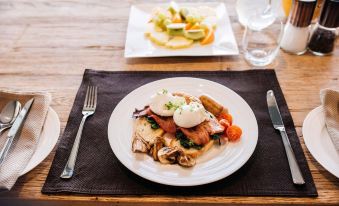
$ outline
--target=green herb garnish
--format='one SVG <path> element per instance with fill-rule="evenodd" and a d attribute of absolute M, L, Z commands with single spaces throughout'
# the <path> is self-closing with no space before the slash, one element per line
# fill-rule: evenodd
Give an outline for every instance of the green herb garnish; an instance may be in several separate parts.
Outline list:
<path fill-rule="evenodd" d="M 162 91 L 163 94 L 167 94 L 168 92 L 168 90 L 164 89 Z"/>
<path fill-rule="evenodd" d="M 155 130 L 156 129 L 160 128 L 160 126 L 158 124 L 152 117 L 148 116 L 147 118 L 146 116 L 147 121 L 151 124 L 151 128 Z"/>
<path fill-rule="evenodd" d="M 187 149 L 193 148 L 199 150 L 203 147 L 201 146 L 196 144 L 185 136 L 181 131 L 177 131 L 175 135 L 176 137 L 180 142 L 181 146 L 182 146 Z"/>
<path fill-rule="evenodd" d="M 222 134 L 220 133 L 218 134 L 214 134 L 210 136 L 213 140 L 218 140 L 220 146 L 221 144 L 220 136 L 221 138 Z"/>
<path fill-rule="evenodd" d="M 212 137 L 211 138 L 214 140 L 220 139 L 220 135 L 218 134 L 214 134 L 210 136 Z"/>
<path fill-rule="evenodd" d="M 158 129 L 160 127 L 157 123 L 153 123 L 152 125 L 151 123 L 151 128 L 154 129 Z"/>
<path fill-rule="evenodd" d="M 176 110 L 177 110 L 177 109 L 182 107 L 179 107 L 183 105 L 183 103 L 176 104 L 171 101 L 170 101 L 166 104 L 165 105 L 166 109 L 169 110 L 173 110 L 171 109 Z"/>
<path fill-rule="evenodd" d="M 187 137 L 182 133 L 184 132 L 178 131 L 177 131 L 175 135 L 177 139 L 182 139 Z"/>

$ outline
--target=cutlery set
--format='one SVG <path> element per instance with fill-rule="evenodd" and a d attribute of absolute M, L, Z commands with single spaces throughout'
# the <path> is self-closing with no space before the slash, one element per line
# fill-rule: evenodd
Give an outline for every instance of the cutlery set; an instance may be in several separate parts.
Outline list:
<path fill-rule="evenodd" d="M 21 106 L 21 104 L 17 101 L 12 101 L 7 104 L 2 110 L 0 119 L 1 121 L 1 132 L 5 129 L 6 129 L 10 128 L 9 132 L 8 132 L 6 141 L 1 150 L 0 155 L 0 166 L 1 166 L 6 157 L 14 139 L 20 131 L 27 116 L 34 101 L 34 98 L 31 99 L 25 103 L 24 107 L 20 110 Z"/>
<path fill-rule="evenodd" d="M 0 135 L 5 130 L 10 128 L 10 131 L 8 132 L 6 141 L 1 150 L 0 155 L 0 166 L 1 166 L 12 144 L 14 139 L 20 131 L 34 101 L 34 98 L 27 101 L 22 109 L 19 101 L 10 101 L 5 105 L 0 114 Z M 285 128 L 273 91 L 270 89 L 267 93 L 267 99 L 268 111 L 272 121 L 274 129 L 278 130 L 281 135 L 292 177 L 293 183 L 297 185 L 303 185 L 305 182 L 302 175 L 295 156 L 289 141 Z M 83 128 L 87 118 L 95 113 L 97 102 L 97 92 L 98 90 L 96 86 L 88 86 L 87 89 L 82 112 L 83 116 L 70 154 L 68 160 L 60 177 L 63 179 L 68 179 L 73 177 L 76 160 L 81 138 Z"/>
<path fill-rule="evenodd" d="M 5 105 L 0 114 L 0 134 L 5 130 L 11 127 L 16 119 L 21 109 L 21 105 L 19 101 L 10 101 Z"/>

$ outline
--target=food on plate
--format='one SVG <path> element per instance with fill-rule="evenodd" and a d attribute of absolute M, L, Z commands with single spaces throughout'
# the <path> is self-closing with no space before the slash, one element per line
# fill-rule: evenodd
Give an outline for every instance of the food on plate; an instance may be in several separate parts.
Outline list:
<path fill-rule="evenodd" d="M 176 163 L 184 167 L 193 167 L 196 163 L 196 158 L 208 151 L 216 142 L 220 145 L 229 142 L 239 141 L 243 132 L 240 127 L 233 124 L 233 119 L 227 108 L 208 95 L 202 95 L 198 97 L 182 92 L 173 92 L 163 89 L 150 97 L 150 103 L 140 110 L 136 109 L 132 116 L 135 118 L 134 124 L 132 142 L 132 152 L 148 153 L 154 160 L 164 164 L 172 164 Z"/>
<path fill-rule="evenodd" d="M 190 128 L 198 125 L 204 121 L 206 120 L 206 111 L 201 104 L 200 104 L 196 102 L 191 102 L 188 104 L 183 104 L 180 108 L 176 109 L 173 115 L 174 122 L 175 122 L 177 126 L 184 128 Z"/>
<path fill-rule="evenodd" d="M 176 36 L 172 38 L 164 45 L 168 48 L 175 49 L 185 48 L 189 47 L 194 43 L 193 40 L 187 39 L 183 37 L 179 36 Z"/>
<path fill-rule="evenodd" d="M 216 26 L 217 18 L 215 10 L 209 7 L 204 6 L 190 7 L 180 7 L 176 2 L 171 2 L 167 8 L 158 7 L 153 10 L 150 20 L 146 26 L 145 36 L 149 38 L 154 43 L 160 46 L 163 46 L 170 49 L 177 49 L 190 47 L 195 42 L 200 42 L 201 45 L 206 45 L 212 43 L 214 40 L 214 33 L 217 28 Z"/>
<path fill-rule="evenodd" d="M 205 31 L 202 29 L 191 29 L 189 30 L 188 30 L 184 32 L 184 36 L 188 39 L 196 40 L 203 39 L 206 35 L 205 36 Z"/>
<path fill-rule="evenodd" d="M 206 109 L 206 110 L 210 112 L 214 115 L 216 116 L 220 116 L 222 113 L 223 112 L 224 114 L 228 114 L 228 112 L 226 108 L 222 105 L 216 101 L 212 98 L 207 95 L 201 95 L 199 98 L 202 103 L 202 104 Z"/>

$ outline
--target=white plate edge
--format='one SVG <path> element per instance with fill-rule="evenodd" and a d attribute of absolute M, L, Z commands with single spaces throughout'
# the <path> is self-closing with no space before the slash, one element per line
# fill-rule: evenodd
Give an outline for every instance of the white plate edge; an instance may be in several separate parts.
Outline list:
<path fill-rule="evenodd" d="M 328 167 L 327 164 L 324 164 L 321 157 L 313 152 L 312 147 L 307 137 L 305 139 L 305 134 L 307 134 L 306 127 L 308 123 L 313 117 L 318 115 L 316 114 L 323 113 L 323 109 L 322 106 L 318 106 L 308 113 L 306 117 L 303 122 L 302 130 L 304 142 L 308 150 L 314 159 L 324 168 L 330 173 L 339 178 L 339 172 L 333 171 L 333 169 L 332 167 Z"/>
<path fill-rule="evenodd" d="M 44 155 L 44 156 L 40 162 L 33 164 L 33 166 L 29 167 L 29 164 L 32 159 L 33 158 L 31 158 L 27 164 L 27 165 L 21 173 L 20 176 L 22 176 L 26 174 L 32 170 L 44 161 L 47 157 L 52 151 L 57 143 L 58 139 L 59 139 L 60 131 L 60 119 L 58 115 L 55 110 L 51 107 L 49 107 L 47 116 L 48 115 L 49 115 L 53 116 L 50 118 L 56 118 L 54 119 L 56 124 L 55 127 L 59 128 L 57 134 L 55 134 L 56 138 L 54 138 L 50 148 L 49 149 L 48 153 L 45 153 L 48 155 Z M 35 151 L 32 156 L 32 157 L 35 155 Z M 43 127 L 45 127 L 45 122 Z M 39 140 L 40 142 L 40 139 Z"/>

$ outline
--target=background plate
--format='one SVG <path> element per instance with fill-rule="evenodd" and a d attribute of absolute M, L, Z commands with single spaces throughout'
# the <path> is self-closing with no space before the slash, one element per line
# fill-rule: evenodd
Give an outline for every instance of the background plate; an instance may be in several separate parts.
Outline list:
<path fill-rule="evenodd" d="M 202 46 L 199 44 L 195 44 L 189 48 L 181 49 L 168 49 L 154 44 L 149 39 L 145 37 L 146 26 L 151 17 L 151 13 L 153 8 L 161 6 L 166 7 L 170 4 L 140 4 L 131 6 L 125 48 L 125 57 L 153 57 L 176 56 L 210 56 L 233 55 L 238 55 L 239 53 L 238 47 L 233 33 L 228 14 L 224 3 L 204 3 L 200 2 L 198 3 L 180 3 L 179 6 L 190 6 L 194 7 L 201 6 L 208 6 L 216 10 L 217 18 L 217 28 L 215 34 L 215 39 L 213 43 L 209 45 Z"/>
<path fill-rule="evenodd" d="M 305 119 L 303 125 L 302 131 L 305 144 L 312 155 L 323 167 L 338 178 L 339 178 L 339 156 L 329 135 L 325 124 L 325 120 L 324 111 L 321 105 L 310 112 Z"/>

